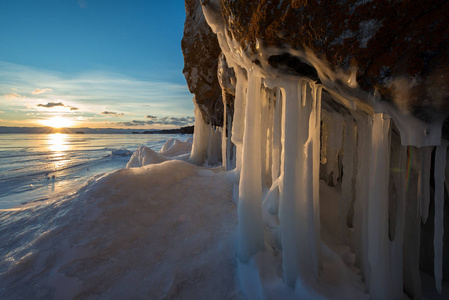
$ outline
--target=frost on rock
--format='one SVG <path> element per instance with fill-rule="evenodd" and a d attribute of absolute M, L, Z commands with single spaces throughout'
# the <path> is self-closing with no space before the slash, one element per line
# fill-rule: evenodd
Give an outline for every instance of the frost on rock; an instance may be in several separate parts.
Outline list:
<path fill-rule="evenodd" d="M 205 18 L 215 33 L 228 67 L 233 69 L 235 76 L 234 88 L 235 94 L 234 113 L 231 117 L 225 112 L 224 118 L 232 118 L 232 128 L 226 127 L 218 142 L 222 147 L 222 156 L 232 173 L 235 200 L 238 204 L 238 278 L 244 292 L 250 293 L 252 287 L 257 289 L 257 298 L 272 299 L 274 294 L 283 299 L 313 298 L 340 299 L 404 299 L 404 292 L 409 298 L 418 299 L 422 297 L 420 273 L 420 249 L 421 219 L 424 223 L 429 215 L 432 185 L 435 189 L 434 238 L 434 268 L 436 288 L 441 294 L 443 274 L 443 212 L 446 165 L 446 144 L 441 138 L 441 116 L 430 125 L 409 114 L 403 113 L 386 101 L 380 101 L 376 94 L 361 93 L 357 85 L 355 69 L 349 72 L 337 71 L 308 51 L 264 48 L 258 42 L 255 49 L 244 49 L 233 37 L 213 7 L 219 5 L 215 2 L 202 7 Z M 267 57 L 295 57 L 298 64 L 315 69 L 320 81 L 274 68 L 267 63 Z M 191 159 L 204 163 L 211 136 L 209 129 L 196 114 L 195 139 Z M 371 38 L 382 25 L 381 21 L 369 20 L 361 23 L 358 33 L 362 47 L 367 47 Z M 370 2 L 358 1 L 356 5 Z M 436 154 L 431 153 L 436 145 Z M 229 140 L 235 148 L 229 147 Z"/>

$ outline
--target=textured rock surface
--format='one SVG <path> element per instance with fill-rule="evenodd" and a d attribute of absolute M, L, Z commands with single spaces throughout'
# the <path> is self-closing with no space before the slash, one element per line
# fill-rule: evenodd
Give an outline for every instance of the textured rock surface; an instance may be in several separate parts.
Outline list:
<path fill-rule="evenodd" d="M 227 1 L 221 0 L 221 15 L 234 39 L 238 40 L 244 49 L 255 51 L 257 40 L 265 47 L 282 47 L 286 46 L 301 50 L 309 48 L 320 58 L 329 61 L 332 66 L 346 70 L 357 66 L 357 82 L 362 89 L 372 92 L 376 88 L 380 91 L 383 97 L 388 100 L 395 98 L 400 101 L 407 97 L 407 103 L 396 103 L 399 108 L 410 112 L 427 121 L 434 113 L 449 112 L 449 70 L 447 62 L 449 58 L 448 44 L 449 40 L 449 3 L 445 1 L 379 0 L 381 1 L 359 0 L 325 1 L 301 0 L 233 0 Z M 407 95 L 395 96 L 405 85 L 412 87 Z M 392 78 L 403 78 L 399 85 L 392 84 Z"/>
<path fill-rule="evenodd" d="M 218 58 L 220 51 L 216 38 L 205 21 L 201 7 L 201 1 L 206 5 L 220 3 L 220 13 L 231 35 L 249 52 L 256 51 L 257 41 L 265 47 L 291 48 L 299 50 L 310 49 L 320 58 L 329 62 L 336 69 L 349 70 L 357 67 L 357 83 L 364 91 L 373 92 L 375 87 L 385 100 L 393 101 L 400 110 L 412 113 L 420 119 L 430 122 L 435 115 L 445 116 L 449 111 L 449 47 L 449 1 L 430 1 L 394 0 L 390 1 L 350 0 L 335 1 L 291 0 L 186 0 L 186 21 L 182 46 L 185 59 L 184 73 L 190 90 L 196 97 L 206 122 L 216 125 L 222 125 L 222 103 L 219 99 L 221 92 L 216 75 Z M 317 80 L 316 72 L 306 64 L 294 60 L 287 55 L 267 58 L 270 65 L 286 72 L 302 74 Z"/>
<path fill-rule="evenodd" d="M 184 36 L 181 43 L 184 59 L 185 66 L 183 72 L 185 76 L 190 92 L 195 95 L 195 99 L 202 113 L 203 118 L 206 123 L 215 126 L 222 126 L 223 118 L 223 105 L 221 95 L 221 89 L 217 77 L 218 59 L 221 51 L 216 37 L 206 22 L 202 10 L 201 2 L 198 0 L 185 0 L 186 12 L 186 19 L 184 29 Z"/>

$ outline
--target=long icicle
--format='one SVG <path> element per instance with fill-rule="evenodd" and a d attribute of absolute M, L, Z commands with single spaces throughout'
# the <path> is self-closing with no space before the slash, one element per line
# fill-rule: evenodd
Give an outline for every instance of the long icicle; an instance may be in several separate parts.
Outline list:
<path fill-rule="evenodd" d="M 434 272 L 436 288 L 440 295 L 442 291 L 442 277 L 443 255 L 443 246 L 444 224 L 444 184 L 445 178 L 446 158 L 447 144 L 442 140 L 442 144 L 436 148 L 435 161 L 435 169 L 434 173 L 435 183 L 435 218 L 434 222 L 435 227 L 434 232 Z"/>
<path fill-rule="evenodd" d="M 246 116 L 245 129 L 243 135 L 242 167 L 240 178 L 239 193 L 238 216 L 239 223 L 238 246 L 238 256 L 242 262 L 248 262 L 251 256 L 264 249 L 264 241 L 261 199 L 262 195 L 261 168 L 261 129 L 261 107 L 260 100 L 261 78 L 254 74 L 248 73 Z"/>

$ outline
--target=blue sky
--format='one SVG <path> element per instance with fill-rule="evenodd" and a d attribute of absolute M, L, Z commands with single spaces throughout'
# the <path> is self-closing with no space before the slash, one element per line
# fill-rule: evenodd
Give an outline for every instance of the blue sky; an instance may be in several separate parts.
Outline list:
<path fill-rule="evenodd" d="M 193 119 L 193 104 L 182 72 L 183 60 L 180 44 L 185 16 L 184 0 L 153 1 L 133 0 L 123 1 L 103 0 L 9 0 L 0 2 L 0 126 L 39 126 L 47 119 L 58 115 L 73 121 L 73 126 L 147 128 L 175 127 L 190 124 Z"/>

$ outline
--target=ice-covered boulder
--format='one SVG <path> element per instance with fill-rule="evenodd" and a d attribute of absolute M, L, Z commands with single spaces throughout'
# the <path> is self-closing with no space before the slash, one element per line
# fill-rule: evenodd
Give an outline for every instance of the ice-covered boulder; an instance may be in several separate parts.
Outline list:
<path fill-rule="evenodd" d="M 169 138 L 164 144 L 159 152 L 157 152 L 146 146 L 141 146 L 134 152 L 126 166 L 126 168 L 133 168 L 140 167 L 152 164 L 157 164 L 169 160 L 181 160 L 185 161 L 189 159 L 191 150 L 192 148 L 193 138 L 189 137 L 186 141 L 182 141 L 174 138 Z"/>
<path fill-rule="evenodd" d="M 146 166 L 144 165 L 157 164 L 166 161 L 166 158 L 162 156 L 150 148 L 145 146 L 140 146 L 133 154 L 130 159 L 126 166 L 126 168 L 132 168 Z"/>
<path fill-rule="evenodd" d="M 159 154 L 164 155 L 162 156 L 174 157 L 187 154 L 191 154 L 190 153 L 192 146 L 191 138 L 183 142 L 183 141 L 176 139 L 171 138 L 169 139 L 168 139 L 159 152 Z"/>

